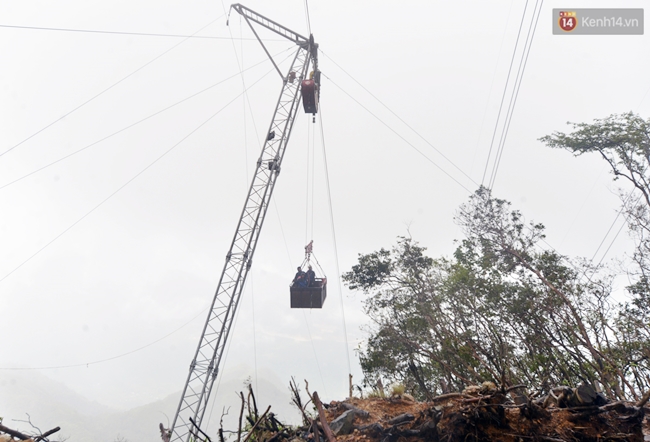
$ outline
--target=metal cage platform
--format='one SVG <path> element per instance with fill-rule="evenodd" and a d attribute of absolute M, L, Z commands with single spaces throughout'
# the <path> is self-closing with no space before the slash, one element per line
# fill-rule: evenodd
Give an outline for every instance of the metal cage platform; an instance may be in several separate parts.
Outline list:
<path fill-rule="evenodd" d="M 310 287 L 296 286 L 292 283 L 290 287 L 291 308 L 322 308 L 323 305 L 327 296 L 326 286 L 327 288 L 326 280 L 322 278 L 316 278 L 314 286 Z"/>

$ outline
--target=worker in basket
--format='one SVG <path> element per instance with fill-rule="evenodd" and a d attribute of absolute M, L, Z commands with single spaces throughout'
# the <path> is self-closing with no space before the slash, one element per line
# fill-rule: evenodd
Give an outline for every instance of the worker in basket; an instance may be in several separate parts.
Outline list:
<path fill-rule="evenodd" d="M 308 281 L 307 277 L 308 273 L 303 272 L 301 267 L 299 266 L 298 265 L 296 275 L 294 276 L 293 285 L 299 287 L 307 287 L 308 285 Z M 310 265 L 310 269 L 311 271 L 311 267 Z"/>
<path fill-rule="evenodd" d="M 308 266 L 308 271 L 305 273 L 306 277 L 307 285 L 308 287 L 312 287 L 316 286 L 316 276 L 314 271 L 313 270 L 311 265 Z"/>

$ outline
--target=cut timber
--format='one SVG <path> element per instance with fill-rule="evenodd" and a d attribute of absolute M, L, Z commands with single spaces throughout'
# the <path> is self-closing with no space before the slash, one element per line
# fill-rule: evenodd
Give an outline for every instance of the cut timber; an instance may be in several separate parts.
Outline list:
<path fill-rule="evenodd" d="M 328 424 L 324 410 L 321 402 L 316 391 L 314 391 L 313 396 L 314 402 L 317 408 L 319 416 L 319 419 L 323 428 L 323 430 L 327 438 L 328 442 L 336 442 L 336 439 L 331 430 Z"/>

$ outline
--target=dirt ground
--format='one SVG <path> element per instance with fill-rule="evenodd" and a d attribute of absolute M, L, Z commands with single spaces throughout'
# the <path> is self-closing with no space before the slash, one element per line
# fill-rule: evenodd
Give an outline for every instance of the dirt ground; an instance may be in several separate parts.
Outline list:
<path fill-rule="evenodd" d="M 518 405 L 513 404 L 502 395 L 496 394 L 490 396 L 470 397 L 462 395 L 439 399 L 432 402 L 421 403 L 401 397 L 391 398 L 353 399 L 342 402 L 331 402 L 326 410 L 328 422 L 332 422 L 352 406 L 369 413 L 365 418 L 362 413 L 355 413 L 352 431 L 348 434 L 339 434 L 335 437 L 341 442 L 440 441 L 450 442 L 491 441 L 511 442 L 528 441 L 624 441 L 637 442 L 650 441 L 650 422 L 646 415 L 650 410 L 636 407 L 632 404 L 617 402 L 599 406 L 564 408 L 553 407 L 543 408 L 529 402 Z"/>

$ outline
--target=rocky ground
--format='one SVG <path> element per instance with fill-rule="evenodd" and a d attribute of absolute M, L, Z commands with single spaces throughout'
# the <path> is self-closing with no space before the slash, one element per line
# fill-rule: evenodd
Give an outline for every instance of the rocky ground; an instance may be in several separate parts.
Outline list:
<path fill-rule="evenodd" d="M 498 389 L 494 384 L 467 389 L 461 393 L 451 393 L 432 398 L 426 402 L 418 402 L 406 394 L 390 397 L 354 398 L 322 404 L 315 393 L 310 395 L 307 404 L 303 404 L 296 385 L 292 385 L 295 403 L 303 414 L 304 425 L 298 427 L 284 426 L 269 406 L 262 414 L 257 408 L 251 387 L 247 400 L 242 392 L 241 424 L 238 431 L 223 431 L 205 438 L 205 433 L 196 432 L 197 440 L 208 442 L 236 441 L 241 442 L 335 442 L 413 442 L 417 441 L 448 442 L 560 442 L 564 441 L 579 442 L 623 441 L 636 442 L 650 442 L 650 410 L 647 393 L 639 402 L 610 401 L 587 386 L 573 388 L 561 387 L 544 397 L 531 399 L 522 388 L 514 387 L 508 390 Z M 0 425 L 0 442 L 15 442 L 19 440 L 46 441 L 57 431 L 59 427 L 39 435 L 24 435 Z M 169 432 L 161 427 L 162 440 L 168 439 Z"/>
<path fill-rule="evenodd" d="M 420 403 L 402 398 L 378 399 L 354 399 L 344 402 L 332 402 L 326 412 L 329 425 L 338 430 L 336 419 L 345 413 L 356 414 L 350 426 L 336 436 L 339 442 L 383 441 L 497 441 L 508 442 L 531 441 L 623 441 L 638 442 L 650 440 L 650 423 L 644 415 L 644 408 L 637 408 L 633 404 L 611 403 L 600 406 L 590 406 L 563 408 L 552 406 L 546 408 L 530 403 L 517 405 L 505 403 L 498 395 L 475 397 L 455 395 L 450 397 L 443 397 L 432 402 Z M 355 411 L 352 407 L 369 413 Z"/>

